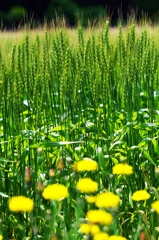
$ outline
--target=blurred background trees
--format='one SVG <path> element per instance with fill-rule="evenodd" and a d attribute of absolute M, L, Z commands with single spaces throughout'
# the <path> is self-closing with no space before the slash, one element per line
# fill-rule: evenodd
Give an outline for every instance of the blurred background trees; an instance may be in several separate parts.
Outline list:
<path fill-rule="evenodd" d="M 0 1 L 0 20 L 1 26 L 11 27 L 15 26 L 22 25 L 32 18 L 33 19 L 38 22 L 43 22 L 44 18 L 49 21 L 56 18 L 58 14 L 64 14 L 70 25 L 73 26 L 80 19 L 83 25 L 86 25 L 88 18 L 90 19 L 98 16 L 104 14 L 108 14 L 111 18 L 111 23 L 116 25 L 119 14 L 122 18 L 126 20 L 128 13 L 130 13 L 130 9 L 138 9 L 136 16 L 141 16 L 141 12 L 145 12 L 149 18 L 153 21 L 159 21 L 159 0 L 139 0 L 121 0 L 123 1 L 115 0 L 54 0 L 8 0 L 4 1 Z"/>

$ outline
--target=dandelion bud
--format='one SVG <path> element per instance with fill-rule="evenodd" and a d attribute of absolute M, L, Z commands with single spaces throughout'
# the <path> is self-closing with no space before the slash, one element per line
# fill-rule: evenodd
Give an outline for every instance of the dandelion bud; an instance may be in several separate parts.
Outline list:
<path fill-rule="evenodd" d="M 30 167 L 28 166 L 25 170 L 25 175 L 26 187 L 29 188 L 30 188 L 31 176 L 30 171 Z"/>
<path fill-rule="evenodd" d="M 37 190 L 38 192 L 42 191 L 43 187 L 43 186 L 40 180 L 38 180 L 37 186 Z"/>
<path fill-rule="evenodd" d="M 51 240 L 58 240 L 55 233 L 53 234 L 52 235 Z"/>
<path fill-rule="evenodd" d="M 139 240 L 146 240 L 146 236 L 144 232 L 141 232 L 139 238 Z"/>
<path fill-rule="evenodd" d="M 76 172 L 77 172 L 77 162 L 75 162 L 73 166 L 73 171 Z"/>
<path fill-rule="evenodd" d="M 25 171 L 25 180 L 26 182 L 30 182 L 31 177 L 30 174 L 30 167 L 28 166 Z"/>
<path fill-rule="evenodd" d="M 39 180 L 38 179 L 37 186 L 37 190 L 40 198 L 42 196 L 41 191 L 42 193 L 43 186 L 41 181 Z"/>
<path fill-rule="evenodd" d="M 50 169 L 49 171 L 49 175 L 50 177 L 54 177 L 55 175 L 55 170 L 54 169 Z"/>
<path fill-rule="evenodd" d="M 64 168 L 64 164 L 62 158 L 59 162 L 58 160 L 57 167 L 60 171 L 61 170 Z"/>

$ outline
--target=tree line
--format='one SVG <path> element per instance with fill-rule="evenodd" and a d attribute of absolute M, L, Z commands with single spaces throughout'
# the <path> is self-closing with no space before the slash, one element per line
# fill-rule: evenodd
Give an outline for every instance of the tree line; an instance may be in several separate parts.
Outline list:
<path fill-rule="evenodd" d="M 23 0 L 11 0 L 9 1 L 0 1 L 0 19 L 1 25 L 3 24 L 10 27 L 10 26 L 18 24 L 21 22 L 26 21 L 30 18 L 34 18 L 38 21 L 43 21 L 44 18 L 49 19 L 55 18 L 57 14 L 64 14 L 64 15 L 71 25 L 74 25 L 78 18 L 83 18 L 83 24 L 85 24 L 88 18 L 93 18 L 100 14 L 107 14 L 111 16 L 113 24 L 114 22 L 115 24 L 119 16 L 122 16 L 125 20 L 128 14 L 130 13 L 132 9 L 135 11 L 138 16 L 143 12 L 147 13 L 147 16 L 151 18 L 152 21 L 159 21 L 159 0 L 139 0 L 141 1 L 135 0 L 121 0 L 123 1 L 115 0 L 69 0 Z"/>

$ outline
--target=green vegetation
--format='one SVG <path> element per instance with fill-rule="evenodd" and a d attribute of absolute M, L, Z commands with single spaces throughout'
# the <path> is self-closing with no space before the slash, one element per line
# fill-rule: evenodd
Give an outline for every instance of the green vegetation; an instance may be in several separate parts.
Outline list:
<path fill-rule="evenodd" d="M 113 216 L 113 222 L 107 227 L 100 225 L 100 229 L 110 235 L 119 235 L 129 239 L 137 240 L 141 234 L 145 234 L 148 239 L 157 239 L 159 232 L 159 222 L 157 213 L 151 211 L 151 204 L 159 199 L 159 180 L 158 176 L 159 156 L 158 138 L 159 134 L 159 47 L 155 35 L 151 34 L 153 28 L 145 30 L 140 28 L 135 29 L 135 24 L 125 30 L 120 25 L 118 29 L 110 29 L 108 21 L 102 29 L 89 30 L 85 31 L 80 27 L 76 30 L 60 30 L 56 29 L 37 33 L 29 32 L 11 33 L 3 32 L 0 38 L 1 45 L 0 56 L 0 217 L 1 221 L 0 232 L 5 240 L 14 239 L 97 239 L 88 234 L 84 237 L 79 231 L 80 224 L 85 222 L 88 210 L 98 209 L 97 206 L 87 203 L 86 197 L 97 194 L 80 193 L 76 187 L 78 181 L 83 178 L 89 178 L 98 183 L 97 193 L 106 192 L 112 192 L 119 196 L 120 200 L 118 208 L 108 210 Z M 59 202 L 46 200 L 42 197 L 43 189 L 50 184 L 60 183 L 67 187 L 69 196 L 65 192 L 65 199 Z M 14 196 L 23 196 L 33 199 L 34 203 L 33 212 L 13 212 L 9 210 L 8 201 Z M 93 171 L 86 171 L 78 172 L 75 163 L 89 157 L 98 163 L 98 169 Z M 113 174 L 113 167 L 119 163 L 125 163 L 133 167 L 133 175 Z M 139 190 L 146 190 L 149 194 L 145 201 L 135 202 L 132 198 L 133 193 Z"/>

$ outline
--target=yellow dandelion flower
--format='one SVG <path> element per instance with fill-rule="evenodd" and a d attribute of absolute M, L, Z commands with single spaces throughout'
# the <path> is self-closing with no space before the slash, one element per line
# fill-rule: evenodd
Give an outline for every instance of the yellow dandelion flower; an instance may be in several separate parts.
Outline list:
<path fill-rule="evenodd" d="M 113 174 L 124 174 L 129 175 L 133 173 L 133 169 L 132 166 L 131 166 L 127 164 L 123 164 L 122 163 L 115 165 L 113 168 Z"/>
<path fill-rule="evenodd" d="M 67 197 L 68 196 L 68 192 L 67 188 L 63 185 L 59 184 L 50 184 L 52 185 L 48 185 L 44 190 L 42 194 L 43 198 L 50 200 L 53 200 L 58 201 L 63 199 Z"/>
<path fill-rule="evenodd" d="M 108 238 L 110 240 L 127 240 L 127 239 L 121 236 L 117 236 L 113 235 Z"/>
<path fill-rule="evenodd" d="M 9 207 L 10 211 L 15 212 L 29 212 L 33 210 L 34 203 L 33 200 L 24 196 L 16 196 L 12 197 L 9 201 Z"/>
<path fill-rule="evenodd" d="M 97 195 L 96 203 L 95 203 L 97 207 L 105 207 L 103 208 L 117 207 L 119 204 L 120 200 L 119 196 L 114 194 L 115 193 L 109 192 L 105 192 L 107 193 L 102 193 Z"/>
<path fill-rule="evenodd" d="M 96 202 L 96 198 L 98 197 L 94 196 L 87 196 L 86 199 L 87 202 L 91 204 Z"/>
<path fill-rule="evenodd" d="M 76 167 L 76 171 L 92 171 L 97 170 L 98 165 L 97 162 L 91 159 L 84 159 L 80 161 L 75 163 Z"/>
<path fill-rule="evenodd" d="M 141 190 L 134 192 L 132 196 L 132 199 L 135 201 L 139 201 L 146 200 L 150 198 L 150 194 L 145 190 Z"/>
<path fill-rule="evenodd" d="M 80 227 L 79 232 L 83 233 L 84 234 L 89 234 L 93 235 L 99 232 L 100 232 L 100 230 L 99 226 L 95 224 L 85 223 L 83 224 L 81 224 Z"/>
<path fill-rule="evenodd" d="M 79 180 L 76 186 L 79 191 L 84 193 L 93 192 L 97 191 L 98 187 L 98 183 L 94 181 L 89 178 L 83 178 Z"/>
<path fill-rule="evenodd" d="M 159 200 L 157 201 L 155 201 L 155 202 L 151 204 L 152 209 L 155 210 L 159 215 Z"/>
<path fill-rule="evenodd" d="M 108 234 L 103 232 L 98 232 L 100 233 L 95 234 L 93 240 L 105 240 L 109 239 L 109 235 Z"/>
<path fill-rule="evenodd" d="M 103 210 L 89 210 L 87 213 L 86 219 L 87 218 L 89 222 L 94 223 L 99 223 L 105 225 L 110 225 L 112 223 L 113 219 L 112 215 L 110 213 L 106 212 Z"/>
<path fill-rule="evenodd" d="M 0 236 L 0 240 L 3 240 L 3 236 L 1 234 Z"/>

